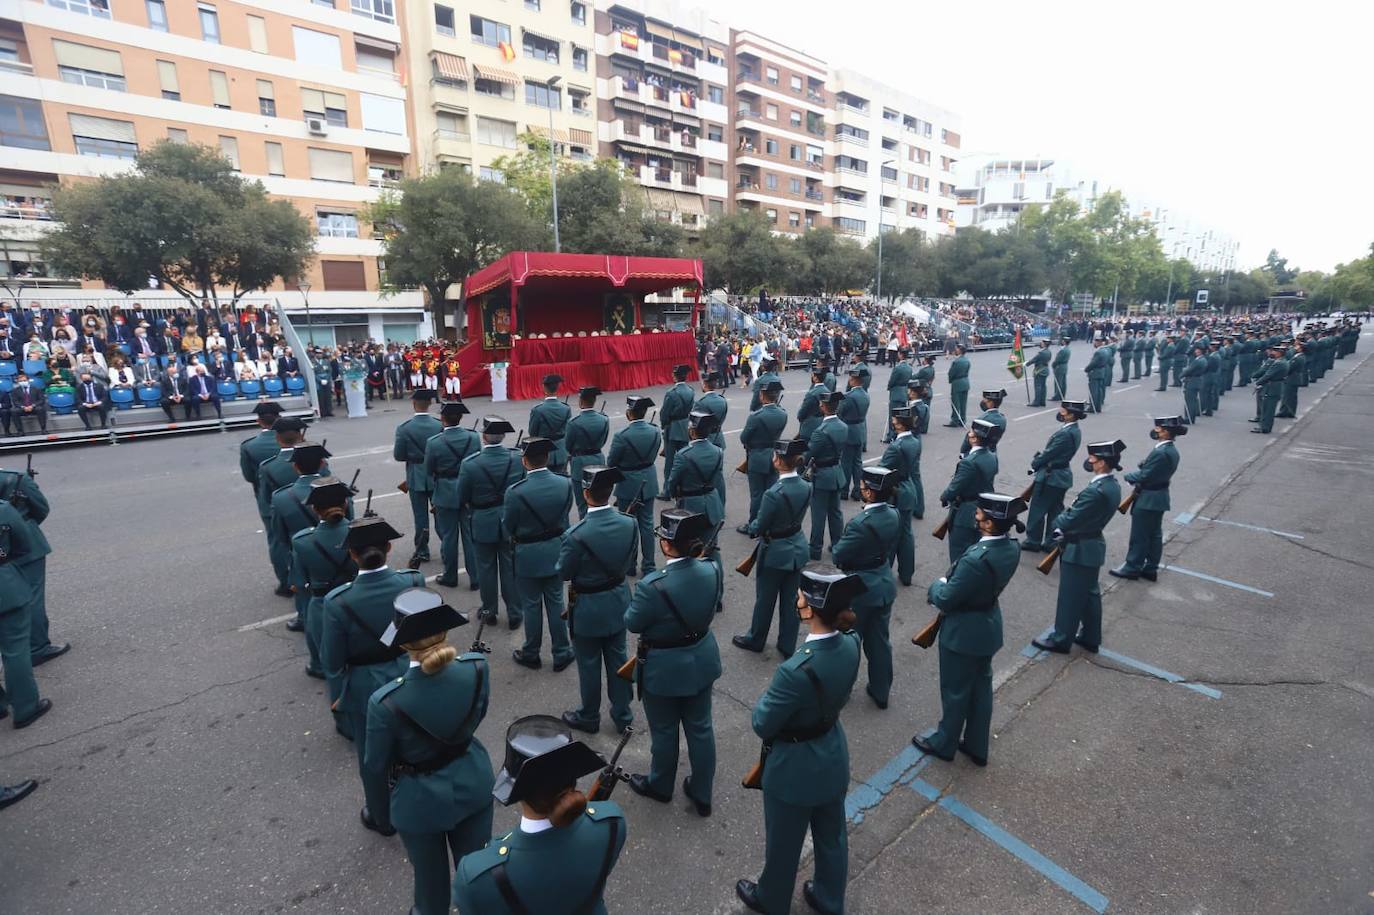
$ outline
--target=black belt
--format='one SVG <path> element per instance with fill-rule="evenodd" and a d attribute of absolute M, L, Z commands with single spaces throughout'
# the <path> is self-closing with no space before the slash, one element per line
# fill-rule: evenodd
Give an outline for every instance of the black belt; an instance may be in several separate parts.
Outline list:
<path fill-rule="evenodd" d="M 825 468 L 839 466 L 839 459 L 826 461 L 816 460 L 813 465 L 816 468 Z"/>
<path fill-rule="evenodd" d="M 562 535 L 563 530 L 546 530 L 530 536 L 512 536 L 513 542 L 517 544 L 528 544 L 548 541 Z"/>
<path fill-rule="evenodd" d="M 311 595 L 318 597 L 322 597 L 328 594 L 335 586 L 331 585 L 319 588 L 311 588 Z"/>
<path fill-rule="evenodd" d="M 1142 491 L 1161 491 L 1169 489 L 1169 483 L 1149 486 L 1141 485 L 1136 488 Z"/>
<path fill-rule="evenodd" d="M 773 530 L 763 534 L 763 539 L 767 542 L 778 539 L 792 536 L 798 533 L 802 530 L 802 525 L 798 523 L 784 528 Z"/>
<path fill-rule="evenodd" d="M 598 450 L 586 451 L 570 452 L 570 456 L 575 457 L 584 457 L 598 455 L 601 453 L 599 449 Z"/>
<path fill-rule="evenodd" d="M 843 570 L 847 572 L 865 571 L 877 569 L 889 564 L 886 558 L 879 558 L 881 559 L 872 560 L 870 564 L 851 564 Z"/>
<path fill-rule="evenodd" d="M 705 638 L 708 633 L 693 633 L 674 639 L 657 640 L 641 637 L 640 641 L 645 648 L 649 650 L 657 649 L 662 650 L 687 647 L 697 644 Z"/>
<path fill-rule="evenodd" d="M 716 487 L 709 487 L 696 490 L 680 490 L 679 497 L 686 497 L 705 496 L 717 492 Z"/>
<path fill-rule="evenodd" d="M 428 761 L 417 763 L 397 762 L 392 765 L 390 770 L 392 777 L 429 774 L 443 768 L 463 756 L 469 748 L 471 741 L 469 740 L 456 745 L 446 747 L 439 755 Z"/>
<path fill-rule="evenodd" d="M 772 739 L 789 743 L 797 743 L 806 742 L 817 739 L 829 733 L 836 726 L 834 721 L 823 721 L 809 728 L 783 729 Z"/>
<path fill-rule="evenodd" d="M 347 667 L 358 667 L 386 663 L 400 657 L 405 653 L 404 649 L 397 646 L 392 648 L 380 648 L 358 655 L 349 657 L 345 662 Z"/>
<path fill-rule="evenodd" d="M 648 469 L 656 465 L 649 463 L 635 466 L 624 466 L 619 468 L 624 472 L 636 472 Z"/>
<path fill-rule="evenodd" d="M 454 471 L 452 472 L 437 472 L 433 475 L 439 479 L 456 479 L 459 475 L 459 471 Z"/>
<path fill-rule="evenodd" d="M 603 583 L 591 586 L 585 586 L 574 583 L 572 585 L 573 592 L 578 595 L 601 593 L 615 589 L 625 582 L 625 577 L 620 577 Z"/>
<path fill-rule="evenodd" d="M 474 500 L 471 504 L 471 508 L 478 510 L 482 510 L 489 509 L 501 506 L 504 502 L 504 498 L 492 502 L 486 503 L 479 503 Z"/>

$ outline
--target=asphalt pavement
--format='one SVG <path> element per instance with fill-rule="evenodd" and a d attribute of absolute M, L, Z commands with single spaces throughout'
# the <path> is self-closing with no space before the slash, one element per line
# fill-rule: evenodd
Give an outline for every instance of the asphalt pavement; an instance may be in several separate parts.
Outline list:
<path fill-rule="evenodd" d="M 940 426 L 950 414 L 942 359 L 922 468 L 929 514 L 916 527 L 916 585 L 900 589 L 891 622 L 897 674 L 889 710 L 879 711 L 858 687 L 843 717 L 851 752 L 849 913 L 961 912 L 1374 913 L 1374 619 L 1368 614 L 1374 574 L 1366 529 L 1374 443 L 1374 335 L 1367 331 L 1359 351 L 1301 394 L 1298 420 L 1277 420 L 1274 436 L 1249 435 L 1253 388 L 1235 389 L 1183 439 L 1166 522 L 1166 571 L 1155 585 L 1104 578 L 1104 654 L 1048 656 L 1027 647 L 1052 621 L 1058 573 L 1041 576 L 1028 556 L 1003 596 L 1007 647 L 994 659 L 996 702 L 990 767 L 920 758 L 908 739 L 939 719 L 936 653 L 911 646 L 909 636 L 930 618 L 924 587 L 948 568 L 947 547 L 929 535 L 942 516 L 937 499 L 956 463 L 960 432 Z M 24 732 L 0 725 L 0 783 L 38 777 L 38 792 L 0 816 L 0 913 L 405 913 L 412 879 L 401 844 L 360 827 L 361 791 L 352 747 L 334 732 L 320 682 L 304 677 L 305 643 L 282 626 L 292 604 L 276 596 L 253 499 L 237 468 L 238 433 L 44 451 L 34 461 L 54 511 L 44 527 L 54 546 L 47 579 L 53 638 L 74 643 L 72 653 L 38 670 L 40 690 L 56 707 Z M 761 796 L 738 785 L 758 753 L 748 716 L 780 656 L 739 652 L 728 641 L 748 624 L 754 583 L 728 570 L 724 613 L 714 624 L 725 664 L 713 704 L 719 755 L 714 816 L 698 819 L 680 794 L 664 806 L 619 789 L 630 837 L 606 892 L 612 913 L 735 913 L 734 880 L 758 875 L 764 850 Z M 328 438 L 335 472 L 376 490 L 375 508 L 409 534 L 409 502 L 395 489 L 403 470 L 390 457 L 393 427 L 410 413 L 409 403 L 380 403 L 366 419 L 331 418 L 313 427 L 311 439 Z M 490 630 L 493 701 L 478 736 L 499 761 L 506 724 L 523 714 L 559 712 L 576 704 L 576 669 L 526 671 L 509 660 L 520 633 Z M 1017 494 L 1027 485 L 1026 467 L 1055 427 L 1052 408 L 1030 408 L 1001 351 L 973 355 L 971 406 L 982 388 L 1007 387 L 1008 431 L 999 448 L 999 490 Z M 1104 414 L 1083 420 L 1084 441 L 1123 439 L 1128 470 L 1149 450 L 1150 416 L 1182 413 L 1181 388 L 1156 393 L 1154 376 L 1112 385 Z M 731 568 L 752 546 L 732 530 L 748 513 L 745 477 L 729 474 L 723 552 Z M 874 367 L 867 459 L 880 456 L 886 368 Z M 748 392 L 729 391 L 727 468 L 738 462 Z M 526 425 L 530 404 L 476 401 L 470 406 Z M 1129 520 L 1118 516 L 1107 530 L 1110 566 L 1124 558 Z M 1069 396 L 1083 397 L 1088 346 L 1074 344 Z M 648 736 L 640 734 L 622 757 L 633 772 L 647 768 Z M 784 408 L 795 415 L 807 377 L 786 372 Z M 464 578 L 448 597 L 465 611 L 478 605 Z M 624 427 L 622 394 L 609 394 L 612 431 Z M 608 753 L 616 740 L 608 724 L 590 743 Z M 498 807 L 496 830 L 513 829 L 518 813 Z"/>

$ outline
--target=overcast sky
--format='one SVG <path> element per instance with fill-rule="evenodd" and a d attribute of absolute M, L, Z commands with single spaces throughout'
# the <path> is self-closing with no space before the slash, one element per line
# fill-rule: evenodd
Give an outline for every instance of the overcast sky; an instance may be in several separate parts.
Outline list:
<path fill-rule="evenodd" d="M 1230 0 L 1153 0 L 1129 3 L 1073 0 L 946 2 L 879 0 L 699 0 L 714 18 L 737 28 L 750 29 L 840 66 L 852 67 L 962 115 L 964 150 L 1059 158 L 1074 163 L 1076 174 L 1096 177 L 1229 235 L 1240 243 L 1238 266 L 1248 270 L 1275 248 L 1295 267 L 1324 270 L 1369 253 L 1374 229 L 1374 4 L 1367 0 L 1238 3 Z"/>

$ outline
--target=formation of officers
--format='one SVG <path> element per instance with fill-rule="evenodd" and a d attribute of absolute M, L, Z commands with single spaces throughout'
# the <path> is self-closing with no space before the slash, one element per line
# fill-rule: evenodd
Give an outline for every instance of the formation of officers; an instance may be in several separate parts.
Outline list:
<path fill-rule="evenodd" d="M 713 624 L 722 607 L 725 570 L 717 540 L 725 518 L 725 473 L 748 475 L 748 520 L 738 528 L 755 546 L 735 571 L 755 578 L 755 599 L 747 628 L 730 639 L 736 649 L 763 653 L 771 642 L 782 658 L 751 716 L 763 748 L 743 785 L 762 790 L 765 819 L 764 863 L 756 879 L 740 879 L 736 895 L 753 912 L 789 912 L 805 838 L 811 834 L 815 874 L 801 889 L 816 912 L 843 913 L 848 864 L 844 800 L 849 781 L 848 749 L 840 717 L 866 661 L 865 693 L 878 709 L 887 709 L 894 674 L 889 620 L 899 587 L 914 584 L 914 522 L 925 517 L 920 445 L 929 425 L 933 359 L 897 363 L 888 383 L 883 453 L 865 464 L 871 374 L 857 355 L 841 391 L 829 365 L 818 363 L 795 414 L 800 431 L 789 438 L 777 366 L 764 364 L 740 436 L 747 457 L 727 469 L 722 428 L 729 406 L 711 375 L 695 391 L 681 365 L 660 406 L 638 393 L 625 398 L 626 425 L 612 436 L 598 388 L 580 388 L 575 407 L 556 397 L 562 379 L 552 374 L 514 449 L 506 445 L 514 426 L 492 414 L 465 428 L 466 405 L 453 398 L 431 416 L 429 389 L 414 392 L 414 414 L 396 429 L 393 455 L 403 465 L 415 532 L 405 569 L 388 564 L 399 531 L 368 508 L 355 515 L 353 486 L 330 475 L 325 446 L 304 441 L 305 426 L 267 401 L 257 407 L 261 432 L 241 445 L 242 476 L 253 486 L 280 595 L 293 597 L 310 656 L 306 674 L 323 679 L 337 730 L 355 744 L 362 790 L 361 825 L 384 835 L 400 834 L 414 870 L 414 912 L 595 913 L 626 837 L 627 820 L 608 796 L 620 780 L 642 798 L 667 804 L 680 787 L 691 812 L 711 817 L 717 771 L 711 691 L 723 668 Z M 989 763 L 993 657 L 1002 646 L 1001 593 L 1019 568 L 1021 553 L 1047 553 L 1040 571 L 1060 563 L 1054 625 L 1033 644 L 1048 652 L 1098 651 L 1102 640 L 1099 574 L 1106 557 L 1105 529 L 1116 514 L 1130 512 L 1129 551 L 1112 576 L 1154 582 L 1160 569 L 1163 518 L 1189 415 L 1155 417 L 1148 453 L 1123 476 L 1125 442 L 1085 441 L 1079 425 L 1103 400 L 1069 400 L 1055 377 L 1058 426 L 1030 464 L 1031 485 L 1020 496 L 995 492 L 1004 391 L 982 391 L 979 417 L 966 418 L 967 360 L 960 352 L 950 367 L 964 385 L 950 421 L 965 430 L 961 458 L 940 497 L 950 568 L 926 589 L 936 617 L 912 642 L 938 646 L 941 719 L 911 739 L 920 751 L 948 762 L 961 752 L 979 767 Z M 535 715 L 510 724 L 499 770 L 475 733 L 487 711 L 492 679 L 480 630 L 466 652 L 449 643 L 450 632 L 470 621 L 427 587 L 418 567 L 430 559 L 430 517 L 439 539 L 440 584 L 453 589 L 465 569 L 481 623 L 525 630 L 512 661 L 533 671 L 542 668 L 546 628 L 553 671 L 577 665 L 577 705 L 558 716 Z M 622 749 L 633 730 L 635 697 L 649 725 L 649 770 L 630 774 L 573 737 L 601 730 L 603 702 Z M 521 808 L 519 827 L 492 839 L 495 802 Z M 1340 348 L 1315 345 L 1333 335 L 1319 329 L 1294 343 L 1340 357 Z M 1079 454 L 1086 481 L 1066 508 Z M 1279 371 L 1262 363 L 1248 373 L 1265 384 Z M 678 781 L 679 740 L 685 740 L 689 771 Z M 852 500 L 860 507 L 846 522 L 839 503 Z M 577 779 L 595 772 L 593 787 L 579 792 Z M 654 523 L 654 501 L 670 502 Z M 1030 362 L 1053 373 L 1054 359 Z"/>

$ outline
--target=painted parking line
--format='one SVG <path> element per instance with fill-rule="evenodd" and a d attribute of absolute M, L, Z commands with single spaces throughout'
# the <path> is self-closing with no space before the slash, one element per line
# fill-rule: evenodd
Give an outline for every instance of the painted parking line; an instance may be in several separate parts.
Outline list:
<path fill-rule="evenodd" d="M 852 826 L 862 823 L 866 812 L 878 806 L 887 795 L 897 786 L 909 783 L 929 763 L 930 758 L 909 743 L 897 755 L 865 781 L 847 794 L 845 801 L 846 818 Z"/>
<path fill-rule="evenodd" d="M 1240 583 L 1170 564 L 1159 567 L 1163 570 L 1175 572 L 1250 593 L 1270 598 L 1275 597 L 1274 593 Z"/>
<path fill-rule="evenodd" d="M 296 618 L 296 612 L 286 614 L 254 622 L 237 628 L 236 632 L 246 632 L 270 627 Z M 425 584 L 433 584 L 438 577 L 438 573 L 425 577 Z M 459 567 L 456 572 L 460 575 L 466 572 L 465 567 Z"/>
<path fill-rule="evenodd" d="M 1019 422 L 1031 418 L 1049 413 L 1057 412 L 1059 407 L 1054 407 L 1013 418 L 1012 422 Z"/>
<path fill-rule="evenodd" d="M 1099 648 L 1099 657 L 1103 657 L 1173 684 L 1179 685 L 1199 693 L 1213 699 L 1220 699 L 1223 695 L 1219 690 L 1200 684 L 1190 682 L 1185 678 L 1142 661 L 1125 656 L 1105 648 Z"/>
<path fill-rule="evenodd" d="M 913 791 L 940 807 L 1012 855 L 1100 915 L 1108 909 L 1109 901 L 1107 897 L 992 821 L 952 796 L 943 796 L 936 787 L 918 778 L 909 784 Z"/>
<path fill-rule="evenodd" d="M 1190 513 L 1181 513 L 1173 519 L 1176 524 L 1186 525 L 1195 520 L 1277 535 L 1286 538 L 1300 540 L 1305 539 L 1303 535 L 1251 524 L 1220 519 L 1197 515 Z"/>

